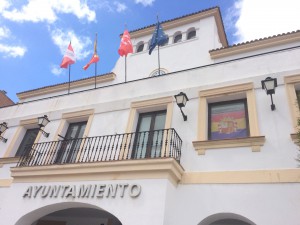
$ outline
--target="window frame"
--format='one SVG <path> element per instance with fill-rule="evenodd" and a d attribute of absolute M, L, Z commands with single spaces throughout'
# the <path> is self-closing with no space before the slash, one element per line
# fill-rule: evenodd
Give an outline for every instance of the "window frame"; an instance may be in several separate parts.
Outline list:
<path fill-rule="evenodd" d="M 182 42 L 183 40 L 182 41 L 183 37 L 182 32 L 176 32 L 174 35 L 173 42 L 174 44 Z M 176 41 L 177 36 L 178 38 L 180 35 L 181 38 L 177 40 Z"/>
<path fill-rule="evenodd" d="M 245 112 L 245 113 L 247 136 L 245 137 L 249 137 L 250 132 L 249 129 L 249 121 L 248 114 L 247 99 L 243 98 L 241 99 L 226 101 L 224 101 L 212 103 L 208 103 L 208 140 L 222 140 L 229 139 L 231 138 L 215 139 L 211 139 L 211 111 L 213 106 L 228 105 L 236 103 L 243 103 Z"/>
<path fill-rule="evenodd" d="M 144 51 L 145 44 L 144 41 L 140 41 L 136 46 L 136 53 L 139 53 Z M 140 47 L 142 46 L 142 48 L 140 51 Z"/>
<path fill-rule="evenodd" d="M 138 119 L 140 113 L 145 113 L 155 111 L 167 110 L 166 114 L 165 125 L 164 129 L 168 129 L 171 128 L 172 117 L 173 111 L 173 96 L 167 96 L 169 97 L 164 97 L 153 99 L 149 99 L 138 101 L 132 102 L 131 105 L 128 121 L 126 129 L 126 133 L 128 133 L 135 132 L 137 127 Z M 128 151 L 128 149 L 124 149 L 120 154 L 120 160 L 127 155 Z M 161 155 L 164 156 L 166 150 L 162 148 Z M 164 141 L 165 139 L 167 137 L 164 137 Z M 167 155 L 168 156 L 169 152 Z"/>
<path fill-rule="evenodd" d="M 197 34 L 196 29 L 194 28 L 192 28 L 188 30 L 187 35 L 187 40 L 195 39 Z M 195 33 L 194 36 L 190 37 L 189 36 L 193 31 Z"/>
<path fill-rule="evenodd" d="M 5 151 L 4 157 L 18 157 L 20 156 L 16 156 L 16 154 L 23 139 L 28 129 L 38 128 L 38 122 L 37 118 L 32 118 L 28 119 L 20 120 L 17 130 L 10 142 L 6 152 Z M 40 132 L 39 131 L 34 141 L 34 143 L 37 143 L 40 139 L 42 133 Z"/>
<path fill-rule="evenodd" d="M 29 132 L 36 132 L 36 135 L 33 141 L 32 140 L 32 144 L 34 144 L 37 137 L 39 133 L 39 128 L 32 128 L 30 129 L 26 129 L 25 133 L 20 144 L 19 145 L 19 146 L 15 154 L 15 157 L 20 157 L 24 155 L 25 151 L 25 146 L 26 146 L 30 143 L 26 143 L 28 142 L 28 138 L 25 144 L 25 137 L 26 139 L 29 134 L 30 136 Z M 21 151 L 21 147 L 23 148 Z"/>
<path fill-rule="evenodd" d="M 300 108 L 297 98 L 296 91 L 299 90 L 300 92 L 300 88 L 296 88 L 296 86 L 300 85 L 300 75 L 298 74 L 296 75 L 288 76 L 284 77 L 284 79 L 287 95 L 288 99 L 288 103 L 290 110 L 292 122 L 293 130 L 291 135 L 291 139 L 297 144 L 298 140 L 297 136 L 298 128 L 297 130 L 298 124 L 297 126 L 297 121 L 299 117 L 300 111 L 299 106 Z"/>
<path fill-rule="evenodd" d="M 259 130 L 255 96 L 254 87 L 253 83 L 252 82 L 248 83 L 240 84 L 211 89 L 199 91 L 199 100 L 198 121 L 198 125 L 197 140 L 192 142 L 195 149 L 199 155 L 204 155 L 206 150 L 213 149 L 219 149 L 237 147 L 251 147 L 253 152 L 259 152 L 265 141 L 265 137 L 260 135 Z M 229 97 L 233 97 L 236 99 L 241 99 L 246 97 L 247 101 L 248 116 L 249 124 L 249 137 L 245 138 L 241 138 L 218 140 L 208 140 L 208 102 L 212 102 L 225 96 Z"/>

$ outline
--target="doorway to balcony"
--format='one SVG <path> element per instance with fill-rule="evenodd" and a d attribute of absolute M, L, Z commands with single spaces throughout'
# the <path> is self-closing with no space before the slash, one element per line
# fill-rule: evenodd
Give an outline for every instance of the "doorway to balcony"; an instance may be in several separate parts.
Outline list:
<path fill-rule="evenodd" d="M 141 113 L 139 116 L 133 148 L 132 154 L 132 158 L 136 159 L 145 158 L 153 158 L 160 157 L 163 144 L 163 137 L 165 125 L 166 115 L 166 110 L 158 111 L 145 113 Z"/>
<path fill-rule="evenodd" d="M 57 156 L 55 162 L 58 163 L 71 163 L 76 161 L 76 158 L 82 142 L 82 138 L 86 127 L 87 122 L 85 120 L 84 122 L 70 123 L 64 139 L 61 143 L 61 145 L 57 153 Z"/>

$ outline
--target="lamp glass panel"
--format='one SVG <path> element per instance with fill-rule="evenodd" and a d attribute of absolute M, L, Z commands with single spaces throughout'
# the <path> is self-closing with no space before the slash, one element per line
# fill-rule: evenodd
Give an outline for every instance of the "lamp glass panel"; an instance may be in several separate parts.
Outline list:
<path fill-rule="evenodd" d="M 49 121 L 46 117 L 39 117 L 38 120 L 38 124 L 43 127 L 47 125 Z"/>
<path fill-rule="evenodd" d="M 0 125 L 0 134 L 4 132 L 7 128 L 3 123 L 1 124 Z"/>
<path fill-rule="evenodd" d="M 269 90 L 274 90 L 275 86 L 273 78 L 272 80 L 268 80 L 264 82 L 266 91 Z"/>
<path fill-rule="evenodd" d="M 178 95 L 177 94 L 176 99 L 177 104 L 183 104 L 184 100 L 184 96 L 182 95 Z"/>

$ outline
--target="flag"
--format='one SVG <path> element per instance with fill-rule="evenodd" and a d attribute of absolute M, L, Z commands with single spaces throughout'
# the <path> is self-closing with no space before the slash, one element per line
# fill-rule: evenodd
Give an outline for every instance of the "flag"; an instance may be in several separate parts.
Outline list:
<path fill-rule="evenodd" d="M 66 51 L 60 66 L 62 68 L 69 68 L 67 67 L 71 64 L 74 64 L 76 60 L 75 59 L 75 54 L 71 45 L 71 42 L 70 42 L 68 47 Z"/>
<path fill-rule="evenodd" d="M 156 46 L 156 45 L 161 46 L 168 40 L 168 37 L 164 32 L 159 22 L 159 20 L 156 25 L 156 27 L 152 37 L 149 49 L 149 54 L 150 56 L 153 50 Z"/>
<path fill-rule="evenodd" d="M 94 44 L 94 51 L 93 55 L 91 59 L 83 68 L 85 70 L 87 70 L 91 64 L 96 63 L 99 61 L 99 56 L 97 54 L 97 33 L 96 36 Z"/>
<path fill-rule="evenodd" d="M 123 55 L 127 56 L 128 53 L 133 53 L 133 48 L 130 37 L 129 32 L 126 30 L 125 30 L 122 37 L 119 49 L 118 48 L 118 52 L 120 56 L 125 56 Z"/>

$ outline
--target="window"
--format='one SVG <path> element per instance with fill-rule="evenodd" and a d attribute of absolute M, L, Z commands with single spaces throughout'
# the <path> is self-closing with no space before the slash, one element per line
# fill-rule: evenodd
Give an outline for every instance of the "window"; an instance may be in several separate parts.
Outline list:
<path fill-rule="evenodd" d="M 252 151 L 255 152 L 260 151 L 260 147 L 265 143 L 265 136 L 260 136 L 256 108 L 255 94 L 252 82 L 243 84 L 222 87 L 213 89 L 205 90 L 199 92 L 199 107 L 198 130 L 197 141 L 193 141 L 193 146 L 200 156 L 206 153 L 204 152 L 209 149 L 220 149 L 236 147 L 251 147 Z M 221 114 L 224 112 L 225 116 L 227 111 L 227 115 L 231 117 L 235 114 L 241 113 L 240 118 L 242 120 L 237 120 L 238 117 L 224 119 L 227 118 Z M 235 129 L 238 131 L 240 128 L 240 133 L 236 136 Z M 216 131 L 223 133 L 223 135 L 219 135 Z M 219 122 L 214 122 L 215 119 Z M 218 116 L 224 120 L 218 118 Z M 218 130 L 219 128 L 224 130 Z"/>
<path fill-rule="evenodd" d="M 32 146 L 38 134 L 39 130 L 39 128 L 36 128 L 32 129 L 27 129 L 27 130 L 18 149 L 16 153 L 16 156 L 21 156 L 27 153 L 31 150 L 31 146 Z"/>
<path fill-rule="evenodd" d="M 134 143 L 134 150 L 132 153 L 132 158 L 148 158 L 159 157 L 161 154 L 163 135 L 164 134 L 163 130 L 165 127 L 166 114 L 166 110 L 162 110 L 164 111 L 160 111 L 145 113 L 141 113 L 139 116 L 136 132 L 136 135 Z"/>
<path fill-rule="evenodd" d="M 76 159 L 78 154 L 80 154 L 83 149 L 80 149 L 83 137 L 87 137 L 92 124 L 92 122 L 94 115 L 94 109 L 88 109 L 86 110 L 78 111 L 74 112 L 70 112 L 62 114 L 62 119 L 60 123 L 59 128 L 57 131 L 55 136 L 57 141 L 61 141 L 61 147 L 60 146 L 56 156 L 55 163 L 66 163 L 74 162 Z M 64 141 L 60 139 L 59 135 L 64 136 Z"/>
<path fill-rule="evenodd" d="M 173 96 L 166 97 L 161 98 L 138 101 L 132 103 L 127 126 L 126 133 L 134 132 L 139 130 L 143 130 L 146 126 L 147 119 L 149 123 L 149 121 L 151 116 L 152 128 L 152 132 L 154 128 L 155 129 L 167 129 L 171 128 L 172 115 L 173 109 Z M 143 149 L 141 146 L 137 153 L 133 153 L 130 155 L 135 156 L 143 155 L 149 154 L 146 156 L 154 156 L 158 157 L 158 152 L 152 151 L 148 149 Z M 165 147 L 168 147 L 163 145 L 163 149 L 159 149 L 161 156 L 169 155 L 168 151 L 165 155 Z M 128 149 L 123 149 L 124 153 L 120 153 L 121 156 L 126 157 Z M 157 135 L 155 142 L 160 140 L 160 135 L 158 131 L 154 134 Z M 149 141 L 154 139 L 150 137 Z M 149 128 L 147 129 L 151 128 L 151 124 Z"/>
<path fill-rule="evenodd" d="M 247 109 L 247 103 L 246 98 L 242 100 L 230 101 L 218 103 L 212 103 L 208 105 L 208 140 L 214 140 L 227 139 L 249 137 L 249 131 Z"/>
<path fill-rule="evenodd" d="M 194 28 L 188 31 L 187 40 L 188 40 L 192 39 L 196 37 L 196 31 Z"/>
<path fill-rule="evenodd" d="M 137 46 L 137 48 L 136 52 L 139 53 L 137 52 L 142 52 L 144 48 L 144 42 L 139 42 Z"/>
<path fill-rule="evenodd" d="M 168 45 L 169 39 L 169 37 L 167 37 L 167 40 L 160 46 L 164 46 Z"/>
<path fill-rule="evenodd" d="M 295 90 L 296 92 L 297 101 L 298 105 L 298 109 L 300 106 L 300 90 Z"/>
<path fill-rule="evenodd" d="M 176 35 L 175 33 L 174 41 L 172 42 L 177 43 L 182 41 L 182 34 L 181 33 L 177 33 Z"/>
<path fill-rule="evenodd" d="M 58 150 L 55 162 L 58 163 L 66 163 L 75 162 L 82 142 L 82 138 L 86 127 L 87 122 L 85 120 L 84 122 L 70 123 L 68 129 L 66 133 L 65 138 L 62 142 L 60 149 Z"/>
<path fill-rule="evenodd" d="M 150 75 L 150 77 L 153 77 L 162 75 L 166 74 L 166 70 L 162 69 L 159 70 L 157 69 L 153 71 Z"/>
<path fill-rule="evenodd" d="M 297 126 L 297 121 L 299 117 L 300 109 L 300 75 L 294 75 L 292 76 L 288 76 L 284 78 L 286 88 L 287 92 L 288 100 L 290 111 L 291 112 L 292 124 L 294 128 L 293 134 L 291 134 L 291 137 L 294 142 L 297 142 L 297 137 L 296 132 L 297 134 L 297 130 L 298 124 Z"/>

